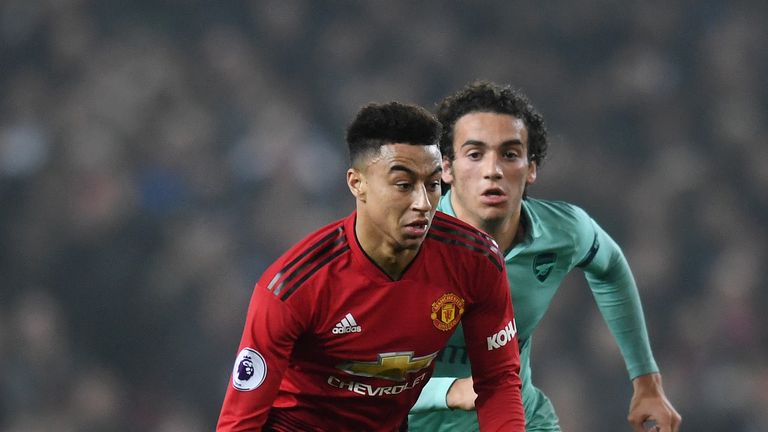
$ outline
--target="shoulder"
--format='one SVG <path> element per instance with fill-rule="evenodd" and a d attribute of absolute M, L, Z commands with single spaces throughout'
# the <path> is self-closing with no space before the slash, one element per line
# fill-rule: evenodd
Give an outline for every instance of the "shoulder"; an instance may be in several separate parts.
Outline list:
<path fill-rule="evenodd" d="M 317 230 L 298 242 L 273 263 L 262 276 L 261 283 L 263 287 L 283 300 L 287 299 L 294 291 L 311 277 L 321 271 L 336 258 L 350 250 L 349 243 L 344 226 L 346 220 L 344 219 L 329 224 Z"/>
<path fill-rule="evenodd" d="M 584 254 L 593 255 L 598 245 L 598 238 L 599 230 L 596 224 L 588 213 L 580 207 L 571 203 L 560 201 L 543 200 L 529 198 L 524 201 L 524 205 L 535 225 L 538 234 L 537 243 L 541 246 L 558 249 L 561 253 L 570 254 L 575 264 L 584 257 Z"/>
<path fill-rule="evenodd" d="M 523 201 L 523 205 L 533 223 L 544 236 L 549 236 L 563 237 L 578 239 L 584 236 L 588 236 L 590 241 L 594 233 L 594 227 L 592 219 L 588 213 L 580 207 L 574 204 L 562 201 L 535 199 L 529 197 Z"/>
<path fill-rule="evenodd" d="M 576 221 L 590 218 L 587 212 L 577 205 L 565 201 L 537 199 L 529 197 L 523 201 L 530 209 L 539 215 Z"/>
<path fill-rule="evenodd" d="M 484 232 L 452 216 L 438 211 L 433 219 L 427 238 L 433 240 L 443 248 L 447 249 L 459 259 L 463 256 L 489 261 L 499 271 L 503 270 L 504 258 L 497 244 L 493 238 Z"/>
<path fill-rule="evenodd" d="M 328 246 L 334 244 L 347 244 L 348 241 L 344 226 L 346 219 L 342 219 L 328 224 L 320 228 L 307 236 L 298 242 L 282 255 L 279 260 L 284 260 L 299 257 L 324 246 Z"/>

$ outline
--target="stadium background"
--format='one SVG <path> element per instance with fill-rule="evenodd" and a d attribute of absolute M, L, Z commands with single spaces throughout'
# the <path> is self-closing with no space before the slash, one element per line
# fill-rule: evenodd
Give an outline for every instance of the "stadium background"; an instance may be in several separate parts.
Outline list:
<path fill-rule="evenodd" d="M 551 136 L 551 159 L 544 165 L 532 195 L 575 202 L 590 212 L 623 246 L 640 285 L 653 345 L 669 396 L 684 417 L 684 431 L 768 431 L 768 329 L 765 267 L 768 262 L 768 148 L 766 144 L 768 3 L 756 1 L 542 2 L 377 2 L 274 0 L 254 2 L 174 1 L 4 0 L 0 5 L 0 431 L 205 431 L 214 428 L 253 283 L 265 266 L 303 235 L 353 209 L 344 181 L 346 158 L 342 129 L 365 102 L 396 99 L 432 106 L 439 98 L 478 77 L 523 87 L 546 118 Z M 629 431 L 625 418 L 631 389 L 621 360 L 579 274 L 569 278 L 536 336 L 534 379 L 553 398 L 566 431 Z"/>

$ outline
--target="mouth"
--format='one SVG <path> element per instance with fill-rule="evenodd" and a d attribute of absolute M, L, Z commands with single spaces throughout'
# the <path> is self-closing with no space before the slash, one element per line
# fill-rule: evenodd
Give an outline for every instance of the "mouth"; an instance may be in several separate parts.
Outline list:
<path fill-rule="evenodd" d="M 490 188 L 483 191 L 482 196 L 492 196 L 490 197 L 499 196 L 507 196 L 501 188 Z"/>
<path fill-rule="evenodd" d="M 494 205 L 501 204 L 507 201 L 507 196 L 505 192 L 500 188 L 490 188 L 485 190 L 481 194 L 481 201 L 486 204 L 490 205 Z"/>
<path fill-rule="evenodd" d="M 420 237 L 426 234 L 429 225 L 429 221 L 426 219 L 419 219 L 405 225 L 405 230 L 408 235 L 415 237 Z"/>

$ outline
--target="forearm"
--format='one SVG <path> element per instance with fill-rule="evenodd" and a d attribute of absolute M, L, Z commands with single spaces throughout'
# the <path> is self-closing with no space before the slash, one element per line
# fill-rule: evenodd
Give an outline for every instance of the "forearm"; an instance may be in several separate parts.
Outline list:
<path fill-rule="evenodd" d="M 585 269 L 585 274 L 595 299 L 603 317 L 618 345 L 624 359 L 630 378 L 634 378 L 649 373 L 658 372 L 658 368 L 652 354 L 640 299 L 633 275 L 626 260 L 618 247 L 608 237 L 601 253 L 604 255 L 590 267 Z"/>
<path fill-rule="evenodd" d="M 447 403 L 447 395 L 451 386 L 457 378 L 453 377 L 432 377 L 424 387 L 417 401 L 410 411 L 416 413 L 439 410 L 449 410 Z"/>
<path fill-rule="evenodd" d="M 495 377 L 490 381 L 476 383 L 474 388 L 478 395 L 475 401 L 478 420 L 481 430 L 505 430 L 523 432 L 525 428 L 525 420 L 523 408 L 520 380 L 516 371 L 510 369 L 503 374 Z"/>

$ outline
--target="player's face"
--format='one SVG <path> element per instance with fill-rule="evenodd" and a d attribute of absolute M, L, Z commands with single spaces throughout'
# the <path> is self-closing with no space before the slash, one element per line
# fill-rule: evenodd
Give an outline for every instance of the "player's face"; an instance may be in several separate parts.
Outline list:
<path fill-rule="evenodd" d="M 436 210 L 436 206 L 441 194 L 440 182 L 442 169 L 440 152 L 437 145 L 388 144 L 381 147 L 379 154 L 368 159 L 362 167 L 349 169 L 348 180 L 350 188 L 358 201 L 358 224 L 362 221 L 365 225 L 362 229 L 368 240 L 389 245 L 395 250 L 417 249 L 424 240 Z"/>
<path fill-rule="evenodd" d="M 523 121 L 511 115 L 485 112 L 473 112 L 460 117 L 454 125 L 454 133 L 453 146 L 455 157 L 453 161 L 444 161 L 443 180 L 451 185 L 453 197 L 452 204 L 458 216 L 476 226 L 489 222 L 500 221 L 519 211 L 525 187 L 535 181 L 537 170 L 536 163 L 528 161 L 528 133 Z"/>

